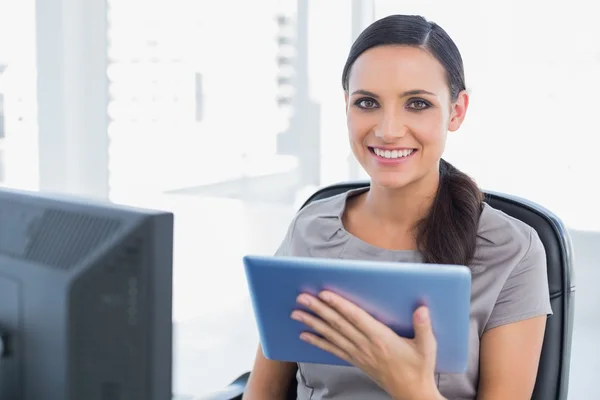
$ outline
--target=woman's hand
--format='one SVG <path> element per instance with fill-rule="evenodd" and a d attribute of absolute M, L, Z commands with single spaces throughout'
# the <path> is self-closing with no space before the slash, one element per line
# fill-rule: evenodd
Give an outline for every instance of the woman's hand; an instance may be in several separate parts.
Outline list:
<path fill-rule="evenodd" d="M 316 314 L 318 318 L 300 310 L 295 310 L 292 314 L 292 318 L 305 324 L 323 337 L 306 332 L 301 333 L 301 339 L 346 361 L 360 369 L 364 372 L 396 400 L 437 400 L 442 398 L 437 389 L 434 374 L 437 344 L 431 326 L 427 307 L 421 307 L 416 310 L 413 316 L 415 339 L 407 339 L 399 336 L 389 328 L 372 317 L 368 313 L 349 301 L 329 291 L 323 291 L 316 297 L 306 294 L 299 295 L 297 301 Z"/>

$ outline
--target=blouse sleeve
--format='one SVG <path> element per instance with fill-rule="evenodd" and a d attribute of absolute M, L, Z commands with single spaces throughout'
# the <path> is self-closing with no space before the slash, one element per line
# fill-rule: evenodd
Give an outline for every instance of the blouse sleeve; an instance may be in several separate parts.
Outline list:
<path fill-rule="evenodd" d="M 528 250 L 510 274 L 504 284 L 496 301 L 485 329 L 486 330 L 499 326 L 543 315 L 548 316 L 552 315 L 547 274 L 547 265 L 544 247 L 536 231 L 531 229 Z"/>

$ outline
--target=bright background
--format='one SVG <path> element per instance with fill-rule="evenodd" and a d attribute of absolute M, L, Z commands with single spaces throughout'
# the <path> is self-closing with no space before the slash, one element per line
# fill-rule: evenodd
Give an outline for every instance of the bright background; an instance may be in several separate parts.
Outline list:
<path fill-rule="evenodd" d="M 597 205 L 600 169 L 595 156 L 599 147 L 600 31 L 593 1 L 483 1 L 311 0 L 0 0 L 0 183 L 6 187 L 72 193 L 128 204 L 172 210 L 176 215 L 174 297 L 174 390 L 179 396 L 203 396 L 250 369 L 258 340 L 240 260 L 247 253 L 270 254 L 275 250 L 299 204 L 319 186 L 365 176 L 351 159 L 346 133 L 340 76 L 352 39 L 372 20 L 394 13 L 421 14 L 445 27 L 461 49 L 472 99 L 464 128 L 450 136 L 446 158 L 473 176 L 482 187 L 526 197 L 556 212 L 571 229 L 576 248 L 577 292 L 571 380 L 571 399 L 600 398 L 600 390 L 593 384 L 600 371 L 600 298 L 594 285 L 600 280 L 600 209 Z"/>

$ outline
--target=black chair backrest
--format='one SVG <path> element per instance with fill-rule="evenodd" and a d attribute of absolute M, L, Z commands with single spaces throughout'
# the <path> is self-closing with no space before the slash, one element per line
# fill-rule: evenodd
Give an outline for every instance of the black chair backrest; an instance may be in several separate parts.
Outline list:
<path fill-rule="evenodd" d="M 545 248 L 547 259 L 547 269 L 553 315 L 548 319 L 539 368 L 532 400 L 567 400 L 574 307 L 574 286 L 572 264 L 572 245 L 568 232 L 559 218 L 549 211 L 534 203 L 514 196 L 491 192 L 486 192 L 486 203 L 527 224 L 536 230 Z M 318 190 L 305 202 L 302 208 L 311 202 L 340 194 L 352 189 L 368 187 L 370 182 L 360 181 L 332 185 Z M 296 398 L 294 393 L 290 393 L 292 399 Z"/>

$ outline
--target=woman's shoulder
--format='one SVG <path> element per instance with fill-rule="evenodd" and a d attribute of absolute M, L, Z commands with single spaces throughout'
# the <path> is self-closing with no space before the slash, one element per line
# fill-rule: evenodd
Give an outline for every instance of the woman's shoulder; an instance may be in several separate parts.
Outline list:
<path fill-rule="evenodd" d="M 514 267 L 520 261 L 524 259 L 526 255 L 543 249 L 543 245 L 536 232 L 532 227 L 520 220 L 509 215 L 504 212 L 493 207 L 485 202 L 479 224 L 476 260 L 486 265 L 504 261 L 505 266 L 508 259 L 514 262 L 508 263 Z"/>
<path fill-rule="evenodd" d="M 306 229 L 310 230 L 315 229 L 320 230 L 324 227 L 330 226 L 336 229 L 342 228 L 342 216 L 346 208 L 347 200 L 351 197 L 363 192 L 365 188 L 361 188 L 348 191 L 322 199 L 313 201 L 300 210 L 296 215 L 294 219 L 295 221 L 296 229 Z"/>
<path fill-rule="evenodd" d="M 522 221 L 511 216 L 500 210 L 493 207 L 489 203 L 484 203 L 483 209 L 479 223 L 478 234 L 481 237 L 493 242 L 501 240 L 507 237 L 512 237 L 516 235 L 518 240 L 528 240 L 533 230 L 534 229 Z"/>
<path fill-rule="evenodd" d="M 316 200 L 305 206 L 297 213 L 293 219 L 286 239 L 289 243 L 288 251 L 290 255 L 301 256 L 320 256 L 325 257 L 338 256 L 341 250 L 348 239 L 341 220 L 344 210 L 347 198 L 352 193 L 346 192 L 323 199 Z"/>
<path fill-rule="evenodd" d="M 321 199 L 312 201 L 301 209 L 296 215 L 295 220 L 301 221 L 319 217 L 338 217 L 342 212 L 349 193 L 345 192 L 336 195 Z"/>
<path fill-rule="evenodd" d="M 471 306 L 478 309 L 485 320 L 480 325 L 480 334 L 491 328 L 533 317 L 552 314 L 547 276 L 547 266 L 545 249 L 535 229 L 523 222 L 486 204 L 480 219 L 477 250 L 471 268 L 473 275 L 473 293 L 478 293 Z"/>

